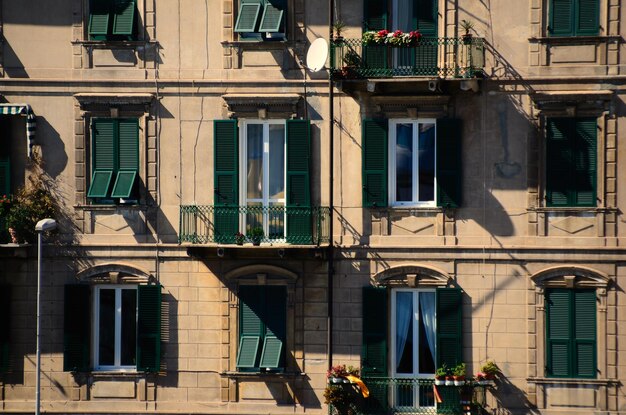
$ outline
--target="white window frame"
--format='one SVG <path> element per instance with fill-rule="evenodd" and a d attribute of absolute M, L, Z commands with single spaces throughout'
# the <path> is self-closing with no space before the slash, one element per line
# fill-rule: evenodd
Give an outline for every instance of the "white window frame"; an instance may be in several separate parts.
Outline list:
<path fill-rule="evenodd" d="M 436 207 L 437 199 L 437 179 L 436 175 L 437 171 L 437 119 L 433 118 L 414 119 L 406 118 L 401 118 L 397 119 L 390 119 L 388 125 L 389 132 L 388 149 L 389 166 L 388 169 L 388 192 L 389 202 L 391 206 L 420 207 Z M 413 185 L 412 190 L 412 201 L 406 201 L 400 202 L 396 200 L 396 153 L 395 151 L 397 139 L 397 125 L 411 123 L 413 126 L 413 132 L 412 136 L 413 142 L 413 153 L 412 158 L 413 174 L 412 181 Z M 435 129 L 434 156 L 434 179 L 433 184 L 434 188 L 432 201 L 418 201 L 419 195 L 419 124 L 433 124 Z"/>
<path fill-rule="evenodd" d="M 137 295 L 138 286 L 125 284 L 112 284 L 110 285 L 99 285 L 94 287 L 93 316 L 94 325 L 93 328 L 93 354 L 94 370 L 105 371 L 133 372 L 137 370 L 137 365 L 120 365 L 121 355 L 121 295 L 123 289 L 129 290 L 133 289 Z M 100 291 L 115 289 L 115 306 L 116 310 L 115 319 L 115 338 L 114 365 L 99 365 L 99 348 L 100 316 L 99 312 L 100 308 Z M 136 323 L 138 316 L 138 300 L 136 303 L 135 315 Z"/>
<path fill-rule="evenodd" d="M 249 202 L 256 203 L 261 203 L 263 207 L 270 207 L 271 203 L 280 206 L 281 202 L 284 209 L 283 225 L 283 233 L 286 237 L 287 226 L 286 209 L 287 179 L 287 126 L 286 120 L 247 120 L 243 119 L 240 124 L 239 134 L 240 150 L 240 194 L 241 206 L 247 207 Z M 263 164 L 262 168 L 263 174 L 263 194 L 261 199 L 247 199 L 247 126 L 254 125 L 263 125 Z M 284 150 L 283 163 L 283 189 L 284 197 L 280 199 L 273 199 L 268 197 L 267 190 L 269 187 L 270 166 L 269 165 L 269 125 L 283 125 L 284 129 L 284 139 L 283 146 Z M 269 222 L 268 215 L 263 215 L 263 228 L 265 236 L 269 235 Z M 244 230 L 247 228 L 247 221 L 246 214 L 242 212 L 241 222 Z M 275 239 L 276 242 L 280 242 L 280 239 Z"/>

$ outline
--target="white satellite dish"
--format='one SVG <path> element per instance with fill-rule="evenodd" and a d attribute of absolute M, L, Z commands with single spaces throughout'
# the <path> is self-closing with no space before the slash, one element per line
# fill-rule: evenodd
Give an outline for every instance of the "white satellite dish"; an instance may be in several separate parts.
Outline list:
<path fill-rule="evenodd" d="M 325 65 L 326 61 L 328 57 L 328 45 L 327 41 L 323 38 L 319 38 L 313 41 L 308 50 L 306 58 L 306 64 L 308 69 L 313 72 L 317 72 L 323 69 Z"/>

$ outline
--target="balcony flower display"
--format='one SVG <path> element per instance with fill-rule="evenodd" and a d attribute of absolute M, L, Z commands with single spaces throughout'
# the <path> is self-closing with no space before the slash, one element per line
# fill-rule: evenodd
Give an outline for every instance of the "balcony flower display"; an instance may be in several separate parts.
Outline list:
<path fill-rule="evenodd" d="M 360 398 L 359 394 L 366 399 L 369 395 L 369 391 L 365 384 L 360 378 L 360 370 L 351 366 L 341 365 L 334 365 L 327 372 L 328 385 L 325 389 L 324 394 L 326 404 L 331 405 L 331 413 L 339 415 L 347 414 L 352 415 L 357 413 L 356 406 L 357 402 Z"/>
<path fill-rule="evenodd" d="M 0 236 L 0 243 L 10 242 L 13 243 L 30 243 L 34 242 L 36 238 L 35 225 L 40 219 L 48 217 L 55 217 L 57 210 L 56 202 L 50 192 L 42 182 L 36 179 L 25 186 L 21 188 L 12 196 L 3 195 L 0 199 L 0 221 L 6 229 L 1 229 Z"/>
<path fill-rule="evenodd" d="M 385 29 L 378 31 L 368 31 L 363 33 L 362 40 L 363 45 L 390 45 L 396 47 L 409 47 L 416 46 L 422 37 L 422 34 L 417 30 L 408 32 L 408 33 L 398 30 L 391 32 Z"/>

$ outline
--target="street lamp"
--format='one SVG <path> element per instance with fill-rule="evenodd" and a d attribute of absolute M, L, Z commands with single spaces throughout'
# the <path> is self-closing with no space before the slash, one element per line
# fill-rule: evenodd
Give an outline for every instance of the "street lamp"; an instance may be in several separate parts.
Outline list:
<path fill-rule="evenodd" d="M 36 403 L 35 414 L 40 415 L 40 375 L 41 369 L 40 365 L 41 361 L 40 343 L 40 304 L 41 282 L 42 247 L 42 236 L 43 232 L 50 231 L 56 228 L 57 224 L 55 220 L 50 218 L 40 220 L 34 228 L 38 235 L 38 255 L 37 278 L 37 299 L 36 322 L 37 320 L 36 329 Z"/>

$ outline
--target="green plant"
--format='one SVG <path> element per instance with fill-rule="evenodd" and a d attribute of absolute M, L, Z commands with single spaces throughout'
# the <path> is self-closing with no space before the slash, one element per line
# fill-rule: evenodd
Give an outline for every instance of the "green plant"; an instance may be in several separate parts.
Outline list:
<path fill-rule="evenodd" d="M 350 375 L 354 376 L 359 377 L 360 373 L 359 369 L 352 366 L 340 365 L 335 365 L 330 368 L 327 372 L 327 378 L 342 378 Z"/>
<path fill-rule="evenodd" d="M 481 371 L 485 376 L 486 378 L 491 379 L 495 378 L 501 374 L 501 370 L 500 369 L 494 361 L 490 360 L 489 360 L 481 367 Z"/>
<path fill-rule="evenodd" d="M 474 24 L 472 21 L 463 19 L 460 24 L 460 27 L 465 31 L 464 35 L 470 35 L 470 31 L 474 29 Z"/>
<path fill-rule="evenodd" d="M 54 218 L 58 211 L 56 202 L 50 191 L 47 189 L 42 181 L 35 179 L 17 191 L 9 203 L 3 203 L 2 216 L 4 219 L 7 228 L 11 229 L 18 242 L 26 242 L 31 243 L 35 241 L 36 237 L 35 226 L 38 221 L 44 218 Z M 6 206 L 7 204 L 11 206 L 7 210 Z"/>
<path fill-rule="evenodd" d="M 447 364 L 443 364 L 442 366 L 436 369 L 435 373 L 435 377 L 440 379 L 443 378 L 449 374 L 449 370 L 446 365 Z"/>
<path fill-rule="evenodd" d="M 325 404 L 331 405 L 331 413 L 339 415 L 352 415 L 356 414 L 356 402 L 358 398 L 358 395 L 355 390 L 351 385 L 328 385 L 324 391 Z"/>
<path fill-rule="evenodd" d="M 248 234 L 248 237 L 253 238 L 261 238 L 264 236 L 264 232 L 262 227 L 255 227 L 251 229 Z"/>
<path fill-rule="evenodd" d="M 336 37 L 340 37 L 343 30 L 346 26 L 345 22 L 340 19 L 338 19 L 338 20 L 334 22 L 332 26 L 334 30 L 336 33 Z"/>
<path fill-rule="evenodd" d="M 343 62 L 344 62 L 346 66 L 360 66 L 361 62 L 361 58 L 358 53 L 354 50 L 350 48 L 343 58 Z"/>
<path fill-rule="evenodd" d="M 465 377 L 466 373 L 466 364 L 462 362 L 463 363 L 460 363 L 453 368 L 452 371 L 453 376 L 460 377 Z"/>

